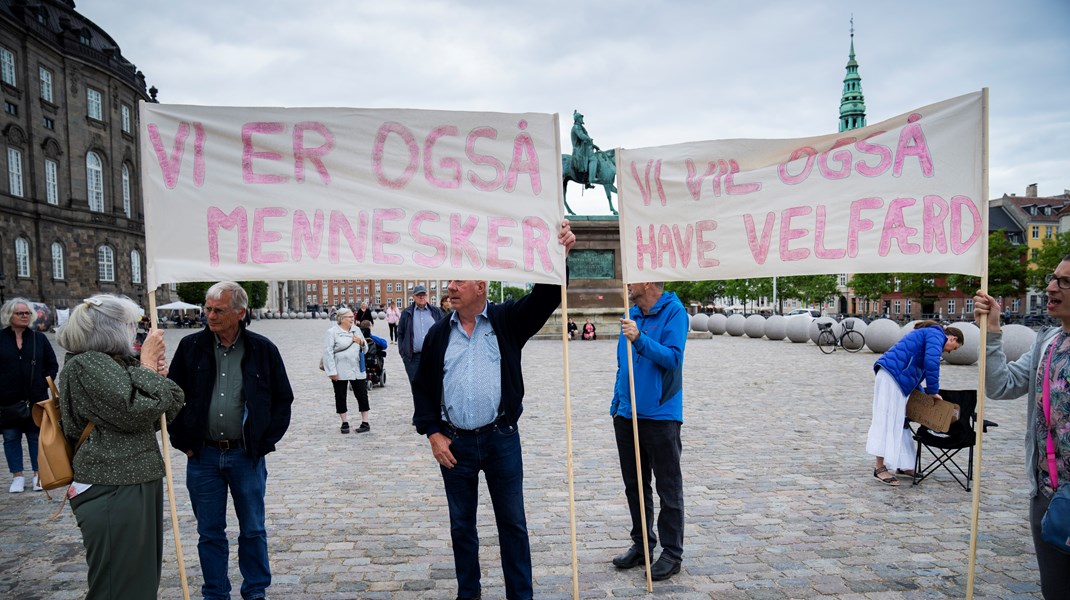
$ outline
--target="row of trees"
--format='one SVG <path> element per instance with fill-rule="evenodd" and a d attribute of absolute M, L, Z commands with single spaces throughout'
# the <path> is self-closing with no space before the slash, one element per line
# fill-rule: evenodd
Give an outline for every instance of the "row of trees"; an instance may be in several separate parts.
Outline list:
<path fill-rule="evenodd" d="M 207 290 L 217 282 L 186 282 L 177 284 L 176 291 L 181 301 L 193 304 L 203 304 Z M 263 281 L 244 281 L 239 283 L 249 296 L 249 309 L 259 309 L 265 306 L 267 299 L 268 283 Z"/>

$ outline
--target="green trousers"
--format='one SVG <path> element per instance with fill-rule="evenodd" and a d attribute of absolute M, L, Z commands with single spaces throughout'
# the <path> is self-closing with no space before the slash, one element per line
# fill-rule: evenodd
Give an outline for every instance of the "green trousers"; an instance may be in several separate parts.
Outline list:
<path fill-rule="evenodd" d="M 144 483 L 120 486 L 94 485 L 71 500 L 71 505 L 82 534 L 88 568 L 88 592 L 85 600 L 136 600 L 157 598 L 161 575 L 163 540 L 163 488 L 161 479 Z"/>

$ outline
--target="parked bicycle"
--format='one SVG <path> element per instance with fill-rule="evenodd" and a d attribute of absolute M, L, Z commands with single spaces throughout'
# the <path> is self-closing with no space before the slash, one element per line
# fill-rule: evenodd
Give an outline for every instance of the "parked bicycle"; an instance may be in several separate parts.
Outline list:
<path fill-rule="evenodd" d="M 833 353 L 838 346 L 849 352 L 857 352 L 863 348 L 865 344 L 865 339 L 863 334 L 853 328 L 855 322 L 848 320 L 843 321 L 844 331 L 838 338 L 832 329 L 833 323 L 818 323 L 819 333 L 817 340 L 817 344 L 823 353 L 828 354 Z"/>

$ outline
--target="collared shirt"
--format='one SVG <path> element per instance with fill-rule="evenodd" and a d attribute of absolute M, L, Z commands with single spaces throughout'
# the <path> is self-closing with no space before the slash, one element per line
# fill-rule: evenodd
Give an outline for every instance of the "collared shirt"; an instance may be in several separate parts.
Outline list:
<path fill-rule="evenodd" d="M 428 305 L 421 309 L 419 306 L 414 306 L 413 317 L 413 353 L 418 353 L 422 352 L 423 342 L 430 328 L 436 322 Z"/>
<path fill-rule="evenodd" d="M 236 440 L 243 439 L 242 427 L 244 418 L 244 403 L 242 397 L 242 382 L 241 365 L 245 350 L 242 334 L 239 332 L 232 345 L 227 347 L 222 344 L 217 334 L 214 347 L 216 371 L 207 423 L 207 440 Z"/>
<path fill-rule="evenodd" d="M 491 423 L 497 419 L 501 400 L 501 357 L 497 337 L 484 309 L 476 318 L 476 323 L 471 336 L 464 330 L 455 312 L 450 319 L 450 333 L 443 366 L 443 419 L 459 429 L 475 429 Z"/>

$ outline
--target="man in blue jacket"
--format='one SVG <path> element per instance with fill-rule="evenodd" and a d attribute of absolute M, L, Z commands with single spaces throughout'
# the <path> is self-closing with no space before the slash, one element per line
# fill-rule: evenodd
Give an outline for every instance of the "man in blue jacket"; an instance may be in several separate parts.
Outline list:
<path fill-rule="evenodd" d="M 413 291 L 413 302 L 401 313 L 397 326 L 397 338 L 398 350 L 404 364 L 410 384 L 415 377 L 420 363 L 420 358 L 423 351 L 424 340 L 432 325 L 441 320 L 443 316 L 441 309 L 428 302 L 428 295 L 426 287 L 422 285 L 416 285 Z"/>
<path fill-rule="evenodd" d="M 682 561 L 684 521 L 683 486 L 680 462 L 682 449 L 681 432 L 683 409 L 682 379 L 684 351 L 690 319 L 675 293 L 665 292 L 663 283 L 647 282 L 628 285 L 629 300 L 632 305 L 628 318 L 621 319 L 621 334 L 618 341 L 617 358 L 618 367 L 611 408 L 622 475 L 632 523 L 630 535 L 634 545 L 611 561 L 617 568 L 626 569 L 644 565 L 643 542 L 652 552 L 657 542 L 653 527 L 653 500 L 650 481 L 653 474 L 662 508 L 657 521 L 663 552 L 651 569 L 651 578 L 657 581 L 664 580 L 679 572 Z M 640 457 L 643 476 L 642 494 L 647 520 L 647 532 L 641 526 L 639 480 L 637 475 L 627 352 L 628 342 L 632 345 L 633 368 Z"/>
<path fill-rule="evenodd" d="M 202 596 L 211 600 L 230 598 L 231 586 L 228 575 L 227 504 L 228 488 L 239 523 L 238 561 L 243 580 L 240 591 L 243 599 L 263 598 L 271 582 L 265 518 L 266 455 L 275 450 L 290 422 L 293 394 L 280 353 L 270 340 L 245 328 L 243 321 L 249 298 L 239 283 L 221 281 L 207 290 L 205 306 L 208 328 L 182 339 L 169 369 L 169 375 L 185 392 L 186 403 L 169 428 L 171 445 L 188 456 L 186 482 L 199 534 L 198 550 L 203 577 Z"/>
<path fill-rule="evenodd" d="M 477 518 L 479 474 L 482 470 L 491 496 L 499 540 L 506 595 L 508 600 L 531 600 L 533 596 L 531 557 L 523 499 L 523 463 L 517 422 L 523 409 L 524 386 L 521 368 L 521 349 L 541 328 L 561 302 L 561 287 L 537 283 L 529 295 L 497 305 L 487 302 L 487 281 L 453 281 L 447 286 L 453 314 L 432 326 L 426 337 L 417 375 L 412 382 L 414 409 L 413 422 L 419 434 L 426 435 L 443 478 L 449 512 L 459 600 L 479 600 L 481 593 Z M 567 253 L 576 240 L 567 220 L 561 224 L 558 239 Z"/>

